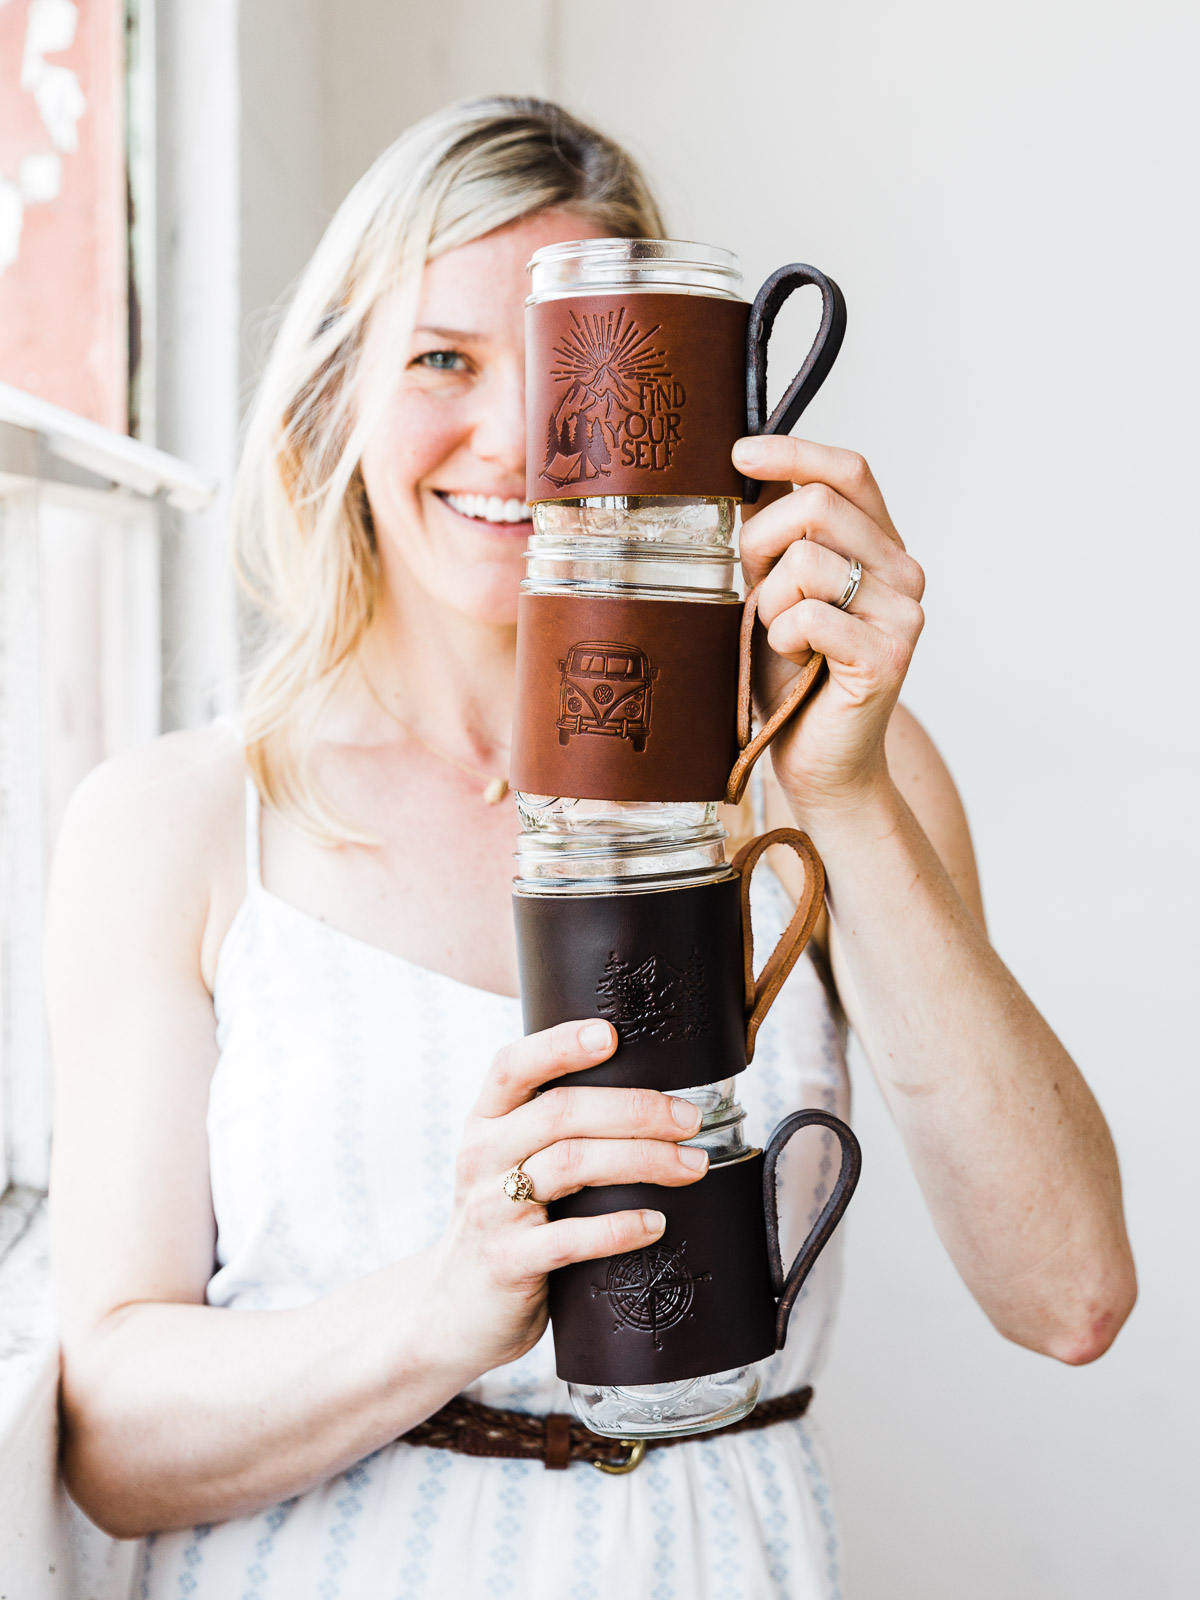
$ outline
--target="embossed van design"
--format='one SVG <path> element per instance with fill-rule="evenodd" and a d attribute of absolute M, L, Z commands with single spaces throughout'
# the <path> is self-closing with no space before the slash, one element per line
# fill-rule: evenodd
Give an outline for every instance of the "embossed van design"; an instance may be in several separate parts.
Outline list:
<path fill-rule="evenodd" d="M 628 739 L 637 753 L 644 751 L 650 728 L 652 681 L 658 675 L 645 652 L 638 647 L 611 641 L 584 641 L 571 646 L 566 657 L 557 661 L 561 676 L 557 729 L 560 744 L 567 745 L 572 736 L 597 735 Z"/>

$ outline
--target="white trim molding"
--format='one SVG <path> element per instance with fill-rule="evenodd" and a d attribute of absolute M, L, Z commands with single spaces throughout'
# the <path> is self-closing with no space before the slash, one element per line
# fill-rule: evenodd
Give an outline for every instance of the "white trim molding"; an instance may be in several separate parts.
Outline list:
<path fill-rule="evenodd" d="M 0 384 L 0 1182 L 45 1189 L 50 1135 L 50 1079 L 42 993 L 42 911 L 49 849 L 69 793 L 90 768 L 119 749 L 152 738 L 160 729 L 161 667 L 160 541 L 165 507 L 190 516 L 212 500 L 213 485 L 180 460 Z"/>

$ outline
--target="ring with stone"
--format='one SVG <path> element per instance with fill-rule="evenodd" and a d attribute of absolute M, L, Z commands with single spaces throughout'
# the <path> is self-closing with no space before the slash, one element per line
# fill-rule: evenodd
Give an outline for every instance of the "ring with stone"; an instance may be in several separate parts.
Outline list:
<path fill-rule="evenodd" d="M 534 1199 L 532 1179 L 522 1170 L 523 1160 L 508 1171 L 503 1178 L 503 1189 L 507 1197 L 515 1203 L 530 1201 L 541 1204 Z"/>
<path fill-rule="evenodd" d="M 857 558 L 850 562 L 849 571 L 845 587 L 840 597 L 835 603 L 838 609 L 847 610 L 857 594 L 863 574 L 862 564 Z"/>

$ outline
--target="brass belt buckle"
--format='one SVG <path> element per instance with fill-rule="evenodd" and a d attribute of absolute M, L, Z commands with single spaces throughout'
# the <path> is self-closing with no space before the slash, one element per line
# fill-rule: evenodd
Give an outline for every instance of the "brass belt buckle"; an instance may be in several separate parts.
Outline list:
<path fill-rule="evenodd" d="M 624 1460 L 613 1462 L 598 1460 L 592 1460 L 591 1465 L 602 1472 L 617 1475 L 629 1473 L 639 1465 L 646 1453 L 646 1444 L 644 1439 L 622 1439 L 617 1442 L 626 1447 L 628 1454 Z"/>

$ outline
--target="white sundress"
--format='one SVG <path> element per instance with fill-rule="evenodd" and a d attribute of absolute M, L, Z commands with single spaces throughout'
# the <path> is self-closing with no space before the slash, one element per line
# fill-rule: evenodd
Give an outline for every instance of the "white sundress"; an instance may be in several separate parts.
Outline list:
<path fill-rule="evenodd" d="M 537 1462 L 467 1457 L 396 1441 L 319 1487 L 251 1516 L 146 1538 L 136 1548 L 132 1594 L 139 1600 L 559 1600 L 819 1600 L 840 1600 L 841 1557 L 824 1454 L 811 1415 L 731 1437 L 711 1435 L 648 1453 L 635 1472 L 611 1477 L 582 1462 L 556 1472 Z M 207 1303 L 230 1310 L 296 1307 L 437 1239 L 448 1218 L 460 1131 L 496 1048 L 523 1032 L 519 1001 L 473 987 L 367 944 L 304 913 L 263 888 L 259 869 L 259 795 L 247 782 L 247 892 L 220 950 L 214 988 L 219 1058 L 211 1086 L 208 1120 L 218 1267 L 207 1288 Z M 843 1041 L 818 970 L 806 956 L 791 974 L 759 1035 L 755 1059 L 738 1084 L 750 1137 L 759 1145 L 787 1111 L 813 1105 L 847 1117 L 849 1096 Z M 815 1382 L 832 1324 L 840 1279 L 840 1232 L 817 1263 L 792 1316 L 787 1347 L 767 1363 L 764 1397 Z M 819 1211 L 837 1169 L 837 1142 L 825 1131 L 798 1135 L 780 1161 L 780 1211 L 786 1260 Z M 480 1402 L 538 1412 L 570 1410 L 548 1333 L 525 1356 L 480 1378 L 467 1392 Z M 764 864 L 751 885 L 757 949 L 768 951 L 792 911 L 785 891 Z"/>

